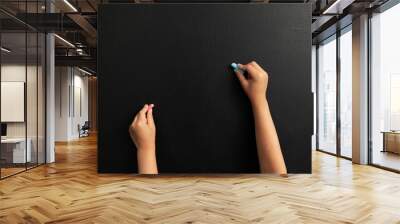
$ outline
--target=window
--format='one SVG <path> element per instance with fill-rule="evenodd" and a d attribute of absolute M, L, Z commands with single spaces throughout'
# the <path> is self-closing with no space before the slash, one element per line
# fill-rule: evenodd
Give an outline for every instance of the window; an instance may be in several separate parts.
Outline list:
<path fill-rule="evenodd" d="M 336 154 L 336 125 L 337 127 L 336 120 L 336 81 L 337 74 L 336 67 L 336 51 L 337 53 L 336 44 L 336 36 L 333 36 L 323 43 L 319 45 L 318 50 L 318 121 L 318 149 L 328 152 Z"/>
<path fill-rule="evenodd" d="M 352 158 L 352 38 L 351 25 L 342 31 L 340 38 L 340 154 L 345 157 Z"/>
<path fill-rule="evenodd" d="M 398 25 L 400 20 L 400 4 L 399 4 L 381 13 L 373 15 L 371 19 L 371 84 L 370 102 L 371 106 L 370 117 L 371 122 L 370 129 L 372 145 L 371 152 L 371 163 L 393 169 L 400 170 L 400 75 L 400 65 L 399 61 L 400 55 L 400 29 Z"/>
<path fill-rule="evenodd" d="M 318 45 L 317 56 L 318 72 L 317 79 L 318 85 L 317 90 L 318 102 L 317 110 L 318 117 L 317 128 L 317 148 L 322 151 L 338 155 L 350 159 L 352 156 L 352 26 L 350 25 L 339 31 L 338 36 L 334 35 Z"/>

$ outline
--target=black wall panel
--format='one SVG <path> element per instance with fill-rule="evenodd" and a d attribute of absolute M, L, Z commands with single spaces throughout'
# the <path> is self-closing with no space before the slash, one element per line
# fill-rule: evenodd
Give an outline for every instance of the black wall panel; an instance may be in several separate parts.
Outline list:
<path fill-rule="evenodd" d="M 312 96 L 311 91 L 311 10 L 309 4 L 224 4 L 116 4 L 102 5 L 99 10 L 98 27 L 99 111 L 98 172 L 137 172 L 136 150 L 128 134 L 128 128 L 135 114 L 144 103 L 153 103 L 157 129 L 157 157 L 160 173 L 167 173 L 255 173 L 259 172 L 254 133 L 253 119 L 250 105 L 229 65 L 232 62 L 244 63 L 255 60 L 270 73 L 270 83 L 267 95 L 289 172 L 296 173 L 311 173 Z"/>

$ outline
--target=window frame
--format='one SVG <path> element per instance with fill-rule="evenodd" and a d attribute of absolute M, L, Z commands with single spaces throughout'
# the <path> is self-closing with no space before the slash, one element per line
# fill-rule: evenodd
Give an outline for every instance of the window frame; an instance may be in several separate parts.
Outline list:
<path fill-rule="evenodd" d="M 347 159 L 348 160 L 352 160 L 352 158 L 342 155 L 341 150 L 341 120 L 340 115 L 341 109 L 340 111 L 341 96 L 340 98 L 341 92 L 340 88 L 341 82 L 341 69 L 340 62 L 341 58 L 340 51 L 340 42 L 341 36 L 348 32 L 352 32 L 352 23 L 350 23 L 339 30 L 335 33 L 324 39 L 320 41 L 316 44 L 316 123 L 317 121 L 316 130 L 316 151 L 322 152 L 328 154 L 341 158 Z M 319 52 L 318 50 L 321 44 L 329 42 L 331 41 L 336 41 L 336 152 L 334 153 L 325 150 L 320 148 L 319 137 L 320 130 L 319 129 L 319 101 L 320 103 L 319 94 L 319 81 L 320 77 L 319 70 Z"/>

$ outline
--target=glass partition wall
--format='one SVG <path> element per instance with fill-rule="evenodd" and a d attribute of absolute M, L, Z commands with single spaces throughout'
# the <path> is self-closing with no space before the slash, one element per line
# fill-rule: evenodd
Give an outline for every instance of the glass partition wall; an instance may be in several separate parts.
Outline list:
<path fill-rule="evenodd" d="M 317 150 L 340 156 L 349 159 L 352 157 L 352 64 L 352 38 L 351 25 L 350 25 L 318 44 L 317 51 Z"/>
<path fill-rule="evenodd" d="M 0 45 L 1 49 L 0 64 L 1 68 L 0 79 L 1 84 L 0 88 L 1 92 L 0 103 L 1 138 L 0 151 L 0 179 L 4 178 L 37 166 L 41 164 L 45 163 L 45 57 L 45 34 L 40 32 L 26 23 L 13 17 L 13 15 L 0 10 Z M 17 6 L 25 12 L 35 13 L 43 9 L 39 6 L 41 1 L 20 1 Z"/>

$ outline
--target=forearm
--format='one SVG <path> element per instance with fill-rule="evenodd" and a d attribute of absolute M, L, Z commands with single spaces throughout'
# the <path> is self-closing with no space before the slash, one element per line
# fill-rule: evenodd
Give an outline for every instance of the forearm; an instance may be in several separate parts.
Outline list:
<path fill-rule="evenodd" d="M 138 168 L 138 173 L 141 174 L 158 174 L 157 164 L 156 159 L 155 146 L 154 149 L 139 149 L 137 150 Z"/>
<path fill-rule="evenodd" d="M 268 103 L 266 99 L 262 99 L 252 103 L 255 126 L 256 140 L 260 168 L 262 173 L 271 173 L 286 174 L 287 172 L 285 163 L 283 157 L 277 134 L 272 117 L 270 112 Z"/>

